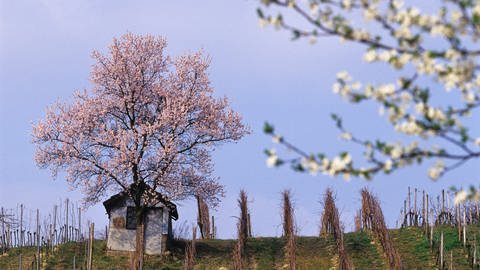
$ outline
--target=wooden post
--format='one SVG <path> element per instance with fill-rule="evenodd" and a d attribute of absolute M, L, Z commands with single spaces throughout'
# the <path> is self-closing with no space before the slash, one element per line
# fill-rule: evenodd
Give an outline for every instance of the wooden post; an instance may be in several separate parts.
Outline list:
<path fill-rule="evenodd" d="M 478 203 L 479 202 L 475 203 L 475 208 L 477 216 L 477 222 L 479 222 L 480 221 L 480 217 L 478 215 Z"/>
<path fill-rule="evenodd" d="M 69 238 L 68 231 L 68 220 L 69 204 L 69 200 L 67 197 L 66 202 L 66 208 L 65 225 L 65 230 L 64 243 L 69 241 L 68 236 Z"/>
<path fill-rule="evenodd" d="M 461 239 L 461 217 L 460 219 L 461 213 L 460 207 L 461 206 L 457 205 L 457 222 L 458 238 L 459 242 Z"/>
<path fill-rule="evenodd" d="M 404 212 L 402 224 L 403 225 L 406 227 L 408 226 L 407 208 L 406 206 L 407 202 L 408 201 L 404 200 L 404 209 L 403 213 Z"/>
<path fill-rule="evenodd" d="M 212 227 L 211 231 L 212 233 L 212 237 L 210 238 L 215 239 L 216 235 L 214 234 L 216 233 L 215 228 L 215 220 L 213 214 L 211 219 L 212 223 Z"/>
<path fill-rule="evenodd" d="M 84 257 L 84 261 L 83 263 L 86 269 L 87 269 L 88 261 L 89 239 L 87 238 L 85 238 L 84 244 L 84 252 L 85 256 Z M 90 226 L 89 222 L 87 222 L 88 232 L 88 238 L 90 234 Z M 133 260 L 132 261 L 133 263 Z"/>
<path fill-rule="evenodd" d="M 49 227 L 49 241 L 47 247 L 46 246 L 47 251 L 52 247 L 53 247 L 53 234 L 52 225 L 50 222 Z M 53 255 L 53 248 L 51 249 Z"/>
<path fill-rule="evenodd" d="M 92 266 L 93 248 L 94 230 L 94 223 L 92 222 L 90 226 L 89 237 L 89 248 L 88 255 L 87 270 L 92 270 Z"/>
<path fill-rule="evenodd" d="M 451 192 L 447 191 L 447 199 L 446 197 L 447 205 L 447 209 L 445 210 L 449 211 L 450 209 L 450 193 Z"/>
<path fill-rule="evenodd" d="M 443 188 L 442 190 L 442 213 L 446 212 L 445 211 L 445 192 Z"/>
<path fill-rule="evenodd" d="M 450 262 L 449 269 L 452 270 L 453 270 L 453 251 L 450 251 Z"/>
<path fill-rule="evenodd" d="M 474 234 L 474 238 L 473 247 L 474 251 L 473 252 L 473 265 L 475 268 L 476 264 L 476 257 L 477 253 L 476 242 L 476 234 Z"/>
<path fill-rule="evenodd" d="M 2 220 L 1 218 L 2 224 L 2 237 L 3 239 L 1 245 L 2 243 L 2 255 L 5 251 L 6 247 L 5 230 L 4 212 L 4 208 L 2 207 L 1 207 L 1 214 Z"/>
<path fill-rule="evenodd" d="M 20 240 L 20 247 L 24 246 L 23 245 L 23 204 L 21 204 L 20 207 L 20 238 L 19 236 Z"/>
<path fill-rule="evenodd" d="M 422 216 L 422 225 L 425 226 L 425 221 L 426 223 L 425 216 L 425 192 L 423 189 L 422 194 L 422 214 L 421 212 Z"/>
<path fill-rule="evenodd" d="M 417 212 L 417 188 L 415 188 L 414 191 L 414 208 L 413 212 L 414 218 L 414 225 L 416 226 L 418 225 Z"/>
<path fill-rule="evenodd" d="M 41 261 L 40 254 L 40 230 L 39 213 L 39 209 L 37 209 L 36 216 L 36 233 L 37 239 L 36 237 L 37 245 L 37 258 L 36 256 L 37 261 L 37 265 L 36 269 L 39 270 L 40 270 L 40 265 Z"/>
<path fill-rule="evenodd" d="M 75 241 L 75 237 L 74 232 L 75 234 L 75 207 L 73 201 L 71 204 L 71 217 L 70 234 L 70 241 Z"/>
<path fill-rule="evenodd" d="M 13 247 L 17 247 L 19 246 L 18 243 L 18 229 L 17 229 L 13 231 Z"/>
<path fill-rule="evenodd" d="M 439 208 L 437 212 L 437 213 L 440 212 L 441 212 L 440 204 L 441 206 L 440 199 L 440 195 L 437 195 L 437 207 L 435 208 Z M 437 220 L 438 217 L 438 224 L 441 224 L 441 220 L 440 218 L 442 217 L 438 216 L 434 219 Z M 434 217 L 433 213 L 432 216 L 433 217 Z"/>
<path fill-rule="evenodd" d="M 82 236 L 81 233 L 81 209 L 79 206 L 78 211 L 78 241 L 81 241 Z"/>
<path fill-rule="evenodd" d="M 408 216 L 407 214 L 408 221 L 408 225 L 410 226 L 412 225 L 412 221 L 410 216 L 411 208 L 411 194 L 410 185 L 408 188 Z"/>
<path fill-rule="evenodd" d="M 465 249 L 466 246 L 466 209 L 464 206 L 463 219 L 463 245 Z"/>
<path fill-rule="evenodd" d="M 73 259 L 73 270 L 76 270 L 76 257 L 74 254 Z"/>
<path fill-rule="evenodd" d="M 440 247 L 440 264 L 439 269 L 443 270 L 444 260 L 444 238 L 443 231 L 441 232 Z"/>
<path fill-rule="evenodd" d="M 404 217 L 403 213 L 403 209 L 401 209 L 400 212 L 400 219 L 396 221 L 396 228 L 400 227 L 399 226 L 399 221 L 402 220 L 401 226 L 403 226 L 403 217 Z"/>
<path fill-rule="evenodd" d="M 248 233 L 248 237 L 252 237 L 251 224 L 250 213 L 248 213 L 247 216 L 247 223 Z"/>
<path fill-rule="evenodd" d="M 57 205 L 54 205 L 54 209 L 53 222 L 53 230 L 56 235 L 57 229 L 56 229 L 57 213 Z M 55 238 L 53 242 L 52 240 L 52 253 L 53 255 L 54 247 L 55 246 L 57 241 L 56 240 Z"/>
<path fill-rule="evenodd" d="M 429 219 L 429 213 L 430 215 L 429 206 L 429 196 L 427 192 L 426 197 L 426 233 L 428 233 L 428 227 L 430 226 Z"/>
<path fill-rule="evenodd" d="M 467 220 L 467 224 L 473 224 L 472 221 L 472 208 L 470 208 L 472 207 L 468 208 L 469 219 Z"/>
<path fill-rule="evenodd" d="M 19 259 L 19 270 L 22 270 L 23 266 L 22 258 L 22 254 L 20 252 Z"/>
<path fill-rule="evenodd" d="M 431 226 L 430 229 L 430 247 L 433 248 L 433 226 Z"/>

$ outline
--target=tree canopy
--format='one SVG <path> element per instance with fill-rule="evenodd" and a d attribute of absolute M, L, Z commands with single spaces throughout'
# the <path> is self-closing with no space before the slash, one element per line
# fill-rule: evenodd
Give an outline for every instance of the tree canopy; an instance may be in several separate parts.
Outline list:
<path fill-rule="evenodd" d="M 83 190 L 86 204 L 95 204 L 111 191 L 125 190 L 138 205 L 156 197 L 154 193 L 159 192 L 177 201 L 192 196 L 201 196 L 214 206 L 223 194 L 223 188 L 214 175 L 211 153 L 214 147 L 222 143 L 237 141 L 249 132 L 238 113 L 231 109 L 227 98 L 215 98 L 207 71 L 210 61 L 200 52 L 186 54 L 176 57 L 170 57 L 165 52 L 167 44 L 166 39 L 148 35 L 144 36 L 128 33 L 114 40 L 106 55 L 94 50 L 92 56 L 95 61 L 91 73 L 92 90 L 76 91 L 71 102 L 58 102 L 48 108 L 45 118 L 33 125 L 33 141 L 36 147 L 35 161 L 42 168 L 50 168 L 54 176 L 61 171 L 65 171 L 68 183 Z"/>

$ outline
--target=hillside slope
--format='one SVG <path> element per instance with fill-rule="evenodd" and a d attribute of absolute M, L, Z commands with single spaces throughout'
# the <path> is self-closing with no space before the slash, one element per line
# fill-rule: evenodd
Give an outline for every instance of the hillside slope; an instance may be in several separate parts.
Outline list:
<path fill-rule="evenodd" d="M 428 240 L 418 228 L 389 230 L 395 245 L 401 256 L 405 269 L 436 269 L 436 252 L 432 252 Z M 335 269 L 337 259 L 334 240 L 328 237 L 297 237 L 297 261 L 298 269 L 309 270 Z M 386 263 L 379 243 L 367 232 L 359 232 L 345 234 L 345 243 L 346 249 L 356 269 L 366 269 L 370 270 L 385 269 Z M 258 237 L 248 240 L 246 252 L 248 269 L 282 269 L 285 264 L 283 254 L 283 238 Z M 196 269 L 231 269 L 231 254 L 235 240 L 206 240 L 197 242 Z M 72 269 L 74 256 L 75 256 L 77 269 L 85 269 L 84 262 L 85 245 L 81 243 L 70 243 L 62 246 L 52 255 L 43 261 L 42 269 Z M 94 245 L 94 256 L 93 261 L 94 269 L 128 269 L 130 259 L 126 254 L 107 252 L 105 241 L 97 240 Z M 170 254 L 163 256 L 146 256 L 145 269 L 183 269 L 183 254 L 185 243 L 179 240 L 174 245 Z M 458 240 L 454 228 L 441 228 L 444 232 L 446 255 L 453 254 L 454 269 L 468 269 L 469 263 L 467 252 Z M 18 269 L 20 252 L 22 253 L 23 269 L 31 269 L 34 253 L 34 248 L 12 249 L 8 254 L 0 257 L 0 269 Z M 472 232 L 480 231 L 476 226 L 468 229 Z M 434 238 L 438 239 L 440 228 L 434 233 Z"/>

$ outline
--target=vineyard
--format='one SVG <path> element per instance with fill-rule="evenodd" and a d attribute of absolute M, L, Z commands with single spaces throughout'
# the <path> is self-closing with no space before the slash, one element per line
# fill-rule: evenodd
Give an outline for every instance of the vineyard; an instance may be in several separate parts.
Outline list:
<path fill-rule="evenodd" d="M 335 202 L 334 191 L 327 190 L 322 203 L 324 210 L 319 220 L 321 226 L 317 237 L 296 236 L 295 213 L 290 191 L 282 192 L 282 209 L 283 235 L 277 238 L 253 236 L 247 194 L 243 190 L 239 196 L 238 239 L 230 240 L 214 239 L 213 234 L 196 240 L 197 228 L 192 228 L 193 239 L 177 239 L 171 243 L 171 251 L 161 256 L 146 256 L 143 269 L 350 269 L 479 269 L 477 239 L 480 234 L 479 205 L 475 203 L 454 204 L 450 192 L 443 192 L 435 197 L 429 196 L 426 192 L 409 189 L 398 219 L 398 228 L 387 229 L 380 204 L 375 196 L 365 189 L 361 191 L 362 204 L 355 218 L 355 230 L 345 234 Z M 41 219 L 36 211 L 27 211 L 21 206 L 20 211 L 3 209 L 0 265 L 0 269 L 128 269 L 132 259 L 129 254 L 107 250 L 105 240 L 101 239 L 100 232 L 94 233 L 93 223 L 85 222 L 86 228 L 82 228 L 81 211 L 69 204 L 54 206 L 54 211 Z M 199 214 L 204 224 L 210 222 Z M 34 216 L 27 215 L 23 216 L 24 211 Z"/>

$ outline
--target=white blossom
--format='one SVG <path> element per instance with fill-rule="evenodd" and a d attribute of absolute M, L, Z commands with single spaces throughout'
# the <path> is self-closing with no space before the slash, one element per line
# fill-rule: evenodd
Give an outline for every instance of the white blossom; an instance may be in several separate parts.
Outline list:
<path fill-rule="evenodd" d="M 278 143 L 282 142 L 283 138 L 283 137 L 279 135 L 276 135 L 272 137 L 272 142 L 274 143 Z"/>
<path fill-rule="evenodd" d="M 438 160 L 433 167 L 430 168 L 428 172 L 428 176 L 433 180 L 435 180 L 439 178 L 441 176 L 445 169 L 445 166 L 442 160 Z"/>
<path fill-rule="evenodd" d="M 384 84 L 379 86 L 377 92 L 378 90 L 378 96 L 383 97 L 387 97 L 393 95 L 395 91 L 395 85 L 393 84 Z"/>
<path fill-rule="evenodd" d="M 463 17 L 463 16 L 462 12 L 461 12 L 457 10 L 451 12 L 451 19 L 455 22 L 459 22 Z"/>
<path fill-rule="evenodd" d="M 384 166 L 383 168 L 385 172 L 387 172 L 391 171 L 393 163 L 391 159 L 389 159 L 385 161 Z"/>
<path fill-rule="evenodd" d="M 351 79 L 351 78 L 347 71 L 342 71 L 338 73 L 337 74 L 337 79 L 341 80 L 342 81 L 350 81 Z"/>
<path fill-rule="evenodd" d="M 401 7 L 405 4 L 404 3 L 403 1 L 395 0 L 393 2 L 392 0 L 392 5 L 394 9 L 399 10 L 397 9 L 403 8 Z"/>
<path fill-rule="evenodd" d="M 401 157 L 403 153 L 403 150 L 401 146 L 402 145 L 396 144 L 392 149 L 390 153 L 390 155 L 393 159 L 397 159 Z"/>
<path fill-rule="evenodd" d="M 352 1 L 350 0 L 342 0 L 341 3 L 343 8 L 347 10 L 351 10 L 352 6 Z"/>
<path fill-rule="evenodd" d="M 319 10 L 319 5 L 315 3 L 311 3 L 309 7 L 310 14 L 315 17 L 318 16 Z"/>
<path fill-rule="evenodd" d="M 261 17 L 258 21 L 258 25 L 262 28 L 263 28 L 267 25 L 268 25 L 269 22 L 266 20 L 262 18 Z"/>
<path fill-rule="evenodd" d="M 272 149 L 268 151 L 268 157 L 266 161 L 266 165 L 269 167 L 275 167 L 277 164 L 279 160 L 278 156 L 275 149 Z"/>
<path fill-rule="evenodd" d="M 330 162 L 327 158 L 323 158 L 322 160 L 322 164 L 321 164 L 323 169 L 325 170 L 329 167 L 330 163 Z"/>
<path fill-rule="evenodd" d="M 473 9 L 473 13 L 479 16 L 480 16 L 480 3 L 477 3 Z"/>
<path fill-rule="evenodd" d="M 426 107 L 424 103 L 422 102 L 418 103 L 415 106 L 415 110 L 418 114 L 422 114 L 423 116 L 425 108 Z"/>
<path fill-rule="evenodd" d="M 471 104 L 475 102 L 476 101 L 476 97 L 474 93 L 470 91 L 464 95 L 464 100 L 465 98 L 466 102 Z"/>
<path fill-rule="evenodd" d="M 457 192 L 456 193 L 454 199 L 454 204 L 457 205 L 458 205 L 462 203 L 466 200 L 468 195 L 466 191 L 462 190 L 461 190 Z"/>
<path fill-rule="evenodd" d="M 308 159 L 303 159 L 302 161 L 302 165 L 308 170 L 311 175 L 315 176 L 320 171 L 321 167 L 316 161 L 316 160 L 310 158 Z"/>
<path fill-rule="evenodd" d="M 342 132 L 341 138 L 348 141 L 352 139 L 352 134 L 348 132 L 344 132 L 343 134 Z"/>
<path fill-rule="evenodd" d="M 480 146 L 480 137 L 479 137 L 477 138 L 476 138 L 474 142 L 476 144 L 474 145 Z"/>
<path fill-rule="evenodd" d="M 367 22 L 368 21 L 372 20 L 377 16 L 378 12 L 377 8 L 373 5 L 369 5 L 369 7 L 368 8 L 364 10 L 363 15 Z"/>
<path fill-rule="evenodd" d="M 354 90 L 359 90 L 361 88 L 362 84 L 359 82 L 353 82 L 355 83 L 351 84 L 351 88 Z"/>
<path fill-rule="evenodd" d="M 377 58 L 377 54 L 375 50 L 368 50 L 364 55 L 363 59 L 367 62 L 372 62 L 376 60 Z"/>

